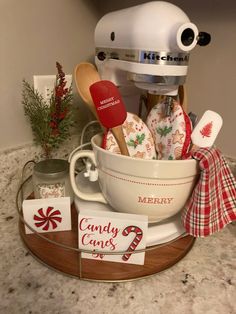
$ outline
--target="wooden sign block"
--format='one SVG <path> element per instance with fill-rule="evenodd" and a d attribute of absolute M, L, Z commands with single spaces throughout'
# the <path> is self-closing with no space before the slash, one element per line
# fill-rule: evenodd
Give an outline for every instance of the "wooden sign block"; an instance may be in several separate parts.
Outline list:
<path fill-rule="evenodd" d="M 23 200 L 23 216 L 26 223 L 36 231 L 40 233 L 50 232 L 71 230 L 71 218 L 70 197 L 62 197 L 60 198 L 51 198 L 43 199 Z M 26 234 L 34 233 L 25 225 L 25 230 Z"/>
<path fill-rule="evenodd" d="M 148 216 L 128 214 L 121 213 L 106 212 L 91 210 L 86 209 L 86 210 L 81 209 L 79 215 L 78 221 L 79 243 L 79 248 L 82 249 L 91 251 L 91 253 L 86 253 L 82 252 L 81 257 L 84 258 L 93 259 L 116 262 L 135 264 L 144 265 L 145 252 L 137 253 L 133 253 L 137 250 L 145 249 L 148 224 Z M 118 255 L 113 255 L 98 253 L 95 251 L 106 252 L 122 252 Z M 124 254 L 126 251 L 129 253 Z"/>

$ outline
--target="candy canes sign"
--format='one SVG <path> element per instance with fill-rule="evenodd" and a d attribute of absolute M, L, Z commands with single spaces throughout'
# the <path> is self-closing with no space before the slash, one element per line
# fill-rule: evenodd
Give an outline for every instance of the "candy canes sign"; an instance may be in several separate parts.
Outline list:
<path fill-rule="evenodd" d="M 82 253 L 82 258 L 92 259 L 116 262 L 144 265 L 145 252 L 135 253 L 136 250 L 140 250 L 146 248 L 146 237 L 148 224 L 148 220 L 147 216 L 118 213 L 111 212 L 113 213 L 95 211 L 86 209 L 87 210 L 80 210 L 78 225 L 79 239 L 79 248 L 83 250 L 88 250 L 92 253 Z M 108 253 L 115 253 L 120 251 L 120 254 L 105 254 Z"/>

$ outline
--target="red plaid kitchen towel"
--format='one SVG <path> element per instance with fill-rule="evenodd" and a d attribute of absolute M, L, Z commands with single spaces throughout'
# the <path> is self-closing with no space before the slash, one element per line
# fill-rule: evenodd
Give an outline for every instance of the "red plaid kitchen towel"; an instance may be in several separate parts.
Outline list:
<path fill-rule="evenodd" d="M 236 219 L 236 181 L 226 161 L 219 150 L 214 148 L 201 148 L 194 152 L 192 156 L 197 160 L 199 160 L 199 166 L 201 171 L 199 180 L 196 185 L 190 198 L 185 206 L 182 215 L 182 222 L 187 232 L 191 235 L 197 237 L 204 237 L 212 234 L 220 230 L 225 226 Z"/>

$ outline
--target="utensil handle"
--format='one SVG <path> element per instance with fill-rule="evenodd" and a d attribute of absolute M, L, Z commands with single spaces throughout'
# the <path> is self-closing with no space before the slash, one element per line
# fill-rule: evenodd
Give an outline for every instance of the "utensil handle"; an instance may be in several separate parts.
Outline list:
<path fill-rule="evenodd" d="M 122 127 L 122 125 L 120 125 L 118 126 L 111 129 L 111 130 L 116 140 L 122 155 L 129 156 L 130 156 L 125 139 Z"/>
<path fill-rule="evenodd" d="M 187 104 L 187 95 L 186 86 L 184 85 L 180 85 L 178 91 L 179 96 L 179 100 L 180 104 L 185 112 L 187 112 L 188 105 Z"/>

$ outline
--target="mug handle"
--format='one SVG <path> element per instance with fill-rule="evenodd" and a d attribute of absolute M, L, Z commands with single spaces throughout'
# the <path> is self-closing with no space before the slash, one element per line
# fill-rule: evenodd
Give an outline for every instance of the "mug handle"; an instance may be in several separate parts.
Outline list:
<path fill-rule="evenodd" d="M 75 179 L 75 165 L 77 160 L 85 157 L 91 159 L 95 166 L 97 166 L 95 158 L 94 152 L 90 150 L 81 150 L 83 151 L 78 151 L 73 154 L 70 161 L 70 179 L 72 188 L 76 196 L 82 199 L 82 200 L 99 202 L 107 204 L 107 202 L 101 192 L 93 193 L 85 193 L 81 191 L 80 192 L 79 186 L 77 186 Z"/>

